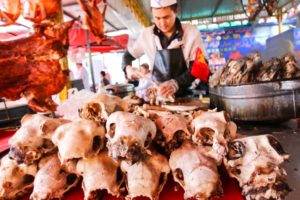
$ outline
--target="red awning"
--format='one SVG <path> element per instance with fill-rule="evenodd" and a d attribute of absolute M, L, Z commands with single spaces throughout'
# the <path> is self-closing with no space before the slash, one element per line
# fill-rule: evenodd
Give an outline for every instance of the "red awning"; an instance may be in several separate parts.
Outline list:
<path fill-rule="evenodd" d="M 128 41 L 128 35 L 126 34 L 117 36 L 109 37 L 103 40 L 100 44 L 96 44 L 94 35 L 89 32 L 89 36 L 91 47 L 91 51 L 94 52 L 101 52 L 101 53 L 114 51 L 126 49 Z M 86 48 L 87 44 L 86 35 L 86 31 L 76 26 L 69 30 L 69 40 L 70 48 L 82 47 Z M 27 32 L 15 32 L 11 33 L 0 33 L 0 40 L 4 40 L 15 37 L 15 36 L 26 33 Z"/>
<path fill-rule="evenodd" d="M 89 38 L 92 52 L 103 52 L 101 53 L 108 52 L 118 50 L 126 49 L 128 41 L 128 35 L 126 34 L 121 35 L 117 36 L 108 37 L 105 39 L 99 44 L 97 44 L 95 38 L 93 34 L 89 33 Z M 69 41 L 70 47 L 86 47 L 87 43 L 86 36 L 86 31 L 80 28 L 73 28 L 69 30 Z"/>

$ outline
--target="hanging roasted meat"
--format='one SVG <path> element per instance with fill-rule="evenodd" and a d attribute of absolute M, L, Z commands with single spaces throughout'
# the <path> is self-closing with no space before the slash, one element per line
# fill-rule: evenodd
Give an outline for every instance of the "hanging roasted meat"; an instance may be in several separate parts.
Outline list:
<path fill-rule="evenodd" d="M 269 16 L 272 16 L 275 11 L 276 11 L 279 0 L 248 0 L 247 9 L 248 17 L 249 21 L 255 21 L 256 18 L 262 10 L 264 8 L 265 8 Z M 242 6 L 243 4 L 243 0 L 241 0 Z"/>
<path fill-rule="evenodd" d="M 17 20 L 20 15 L 22 9 L 22 14 L 24 18 L 31 21 L 35 23 L 39 23 L 46 19 L 47 19 L 56 15 L 60 9 L 61 5 L 61 0 L 23 0 L 22 2 L 19 0 L 1 0 L 0 3 L 0 26 L 7 26 L 13 24 Z"/>
<path fill-rule="evenodd" d="M 0 3 L 0 26 L 7 26 L 13 24 L 17 19 L 20 15 L 21 8 L 21 4 L 19 0 L 1 0 Z"/>
<path fill-rule="evenodd" d="M 37 28 L 35 33 L 25 38 L 14 40 L 0 42 L 0 98 L 5 98 L 15 100 L 24 97 L 28 100 L 28 104 L 33 110 L 41 112 L 54 111 L 57 105 L 51 100 L 51 95 L 55 94 L 62 90 L 66 81 L 66 77 L 61 69 L 59 59 L 65 56 L 67 52 L 65 48 L 68 45 L 64 45 L 61 39 L 66 37 L 67 32 L 71 24 L 68 23 L 68 26 L 57 27 L 57 32 L 53 27 L 53 35 L 48 35 L 42 30 Z"/>
<path fill-rule="evenodd" d="M 263 8 L 263 4 L 262 4 L 261 0 L 248 0 L 248 3 L 247 10 L 249 14 L 249 21 L 255 21 L 256 18 L 259 14 Z"/>
<path fill-rule="evenodd" d="M 81 6 L 81 7 L 85 14 L 85 26 L 92 32 L 96 39 L 97 43 L 99 43 L 103 40 L 104 36 L 104 18 L 107 5 L 106 4 L 106 0 L 82 0 L 78 0 Z M 104 5 L 102 12 L 99 11 L 98 4 L 102 1 L 103 1 Z"/>
<path fill-rule="evenodd" d="M 46 0 L 26 0 L 22 2 L 23 4 L 23 12 L 22 14 L 24 18 L 31 21 L 35 23 L 38 23 L 44 20 L 54 16 L 57 15 L 57 14 L 61 7 L 61 0 L 50 0 L 52 1 Z"/>
<path fill-rule="evenodd" d="M 278 3 L 279 3 L 279 0 L 263 0 L 263 2 L 265 9 L 266 9 L 269 16 L 272 16 L 275 11 L 276 11 Z"/>

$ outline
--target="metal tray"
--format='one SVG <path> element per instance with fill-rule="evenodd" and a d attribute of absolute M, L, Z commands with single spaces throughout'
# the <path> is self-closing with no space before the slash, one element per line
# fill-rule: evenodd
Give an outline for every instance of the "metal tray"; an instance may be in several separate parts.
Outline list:
<path fill-rule="evenodd" d="M 286 80 L 274 81 L 240 85 L 222 86 L 214 88 L 210 88 L 210 99 L 211 107 L 216 107 L 221 110 L 224 110 L 229 113 L 232 119 L 244 121 L 260 121 L 283 120 L 300 117 L 300 79 L 294 79 L 292 80 Z"/>

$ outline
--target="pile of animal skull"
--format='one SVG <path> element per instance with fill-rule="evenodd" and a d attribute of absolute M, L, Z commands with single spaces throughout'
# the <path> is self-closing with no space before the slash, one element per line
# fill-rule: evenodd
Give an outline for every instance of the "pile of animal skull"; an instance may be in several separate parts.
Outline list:
<path fill-rule="evenodd" d="M 289 157 L 282 149 L 278 141 L 270 135 L 237 138 L 237 126 L 231 121 L 225 112 L 196 110 L 190 111 L 172 111 L 149 105 L 137 105 L 142 102 L 132 98 L 122 99 L 118 97 L 102 94 L 96 94 L 79 110 L 81 118 L 74 121 L 52 118 L 40 115 L 27 115 L 22 119 L 20 128 L 9 141 L 11 146 L 9 154 L 2 158 L 0 169 L 0 199 L 15 199 L 34 188 L 29 198 L 35 200 L 61 198 L 65 192 L 76 185 L 82 178 L 82 187 L 85 199 L 101 199 L 102 191 L 106 190 L 110 194 L 118 197 L 125 196 L 129 199 L 140 196 L 157 199 L 167 180 L 168 174 L 172 173 L 174 179 L 185 191 L 184 198 L 209 199 L 214 196 L 222 195 L 222 188 L 218 168 L 223 162 L 230 176 L 237 179 L 247 199 L 284 199 L 290 189 L 285 182 L 285 170 L 280 166 Z"/>
<path fill-rule="evenodd" d="M 209 81 L 210 86 L 212 87 L 229 85 L 242 84 L 271 81 L 292 79 L 295 78 L 300 78 L 300 71 L 297 67 L 297 62 L 294 56 L 288 54 L 279 58 L 274 57 L 263 64 L 261 57 L 259 53 L 254 53 L 239 59 L 235 60 L 230 60 L 211 77 Z"/>

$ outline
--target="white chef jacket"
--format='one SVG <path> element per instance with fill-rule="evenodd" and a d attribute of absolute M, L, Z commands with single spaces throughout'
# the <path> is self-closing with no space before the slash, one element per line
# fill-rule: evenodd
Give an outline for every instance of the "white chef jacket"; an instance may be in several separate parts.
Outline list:
<path fill-rule="evenodd" d="M 206 55 L 200 31 L 196 27 L 191 25 L 185 24 L 181 24 L 183 31 L 183 36 L 181 42 L 177 39 L 173 40 L 167 48 L 170 49 L 182 47 L 184 57 L 186 62 L 186 66 L 189 67 L 190 61 L 194 61 L 196 53 L 197 48 L 200 47 L 205 57 Z M 162 50 L 162 48 L 159 37 L 153 33 L 154 25 L 145 28 L 133 45 L 128 46 L 128 51 L 134 58 L 138 58 L 145 54 L 148 56 L 150 63 L 150 70 L 154 69 L 153 68 L 155 56 L 157 50 Z"/>
<path fill-rule="evenodd" d="M 89 83 L 88 73 L 86 69 L 82 66 L 81 68 L 76 70 L 75 73 L 75 79 L 82 79 L 84 87 L 84 89 L 89 90 L 90 90 Z"/>

